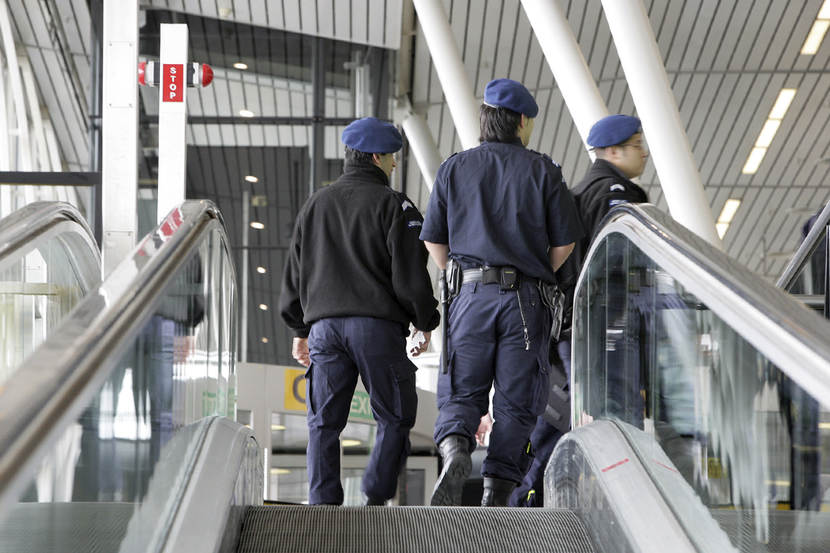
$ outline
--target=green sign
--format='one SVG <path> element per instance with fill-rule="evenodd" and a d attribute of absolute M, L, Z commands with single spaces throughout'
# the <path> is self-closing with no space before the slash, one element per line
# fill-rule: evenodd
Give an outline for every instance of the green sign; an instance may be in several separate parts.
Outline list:
<path fill-rule="evenodd" d="M 359 390 L 355 390 L 351 403 L 350 409 L 349 418 L 354 418 L 374 421 L 374 418 L 372 414 L 370 403 L 370 398 L 368 393 Z"/>

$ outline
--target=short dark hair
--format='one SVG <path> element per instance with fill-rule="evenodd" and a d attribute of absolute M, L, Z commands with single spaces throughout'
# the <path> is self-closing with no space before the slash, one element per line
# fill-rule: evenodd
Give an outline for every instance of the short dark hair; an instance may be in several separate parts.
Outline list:
<path fill-rule="evenodd" d="M 369 164 L 373 163 L 373 154 L 356 150 L 346 146 L 345 149 L 345 163 L 348 164 L 354 163 L 363 164 Z"/>
<path fill-rule="evenodd" d="M 480 110 L 480 141 L 505 142 L 510 142 L 515 140 L 521 120 L 521 114 L 507 108 L 499 107 L 492 107 L 482 103 Z"/>

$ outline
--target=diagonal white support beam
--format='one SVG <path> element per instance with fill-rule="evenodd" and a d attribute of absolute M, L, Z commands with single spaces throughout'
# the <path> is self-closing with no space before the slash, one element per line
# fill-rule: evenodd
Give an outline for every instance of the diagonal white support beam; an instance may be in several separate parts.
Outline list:
<path fill-rule="evenodd" d="M 543 0 L 522 0 L 522 5 L 528 18 L 554 77 L 583 142 L 592 160 L 595 156 L 585 142 L 592 125 L 600 119 L 608 115 L 608 110 L 584 58 L 565 15 L 557 1 Z"/>
<path fill-rule="evenodd" d="M 671 215 L 679 222 L 717 247 L 722 248 L 722 243 L 717 234 L 711 209 L 703 189 L 702 181 L 685 132 L 648 16 L 641 0 L 602 0 L 603 7 L 614 41 L 651 153 Z"/>
<path fill-rule="evenodd" d="M 438 169 L 443 160 L 424 118 L 413 110 L 408 101 L 400 102 L 398 119 L 402 121 L 402 126 L 423 178 L 430 192 Z"/>
<path fill-rule="evenodd" d="M 441 0 L 413 0 L 414 5 L 437 73 L 459 137 L 463 148 L 468 149 L 479 146 L 480 127 L 478 114 L 480 103 L 477 99 L 467 74 Z"/>

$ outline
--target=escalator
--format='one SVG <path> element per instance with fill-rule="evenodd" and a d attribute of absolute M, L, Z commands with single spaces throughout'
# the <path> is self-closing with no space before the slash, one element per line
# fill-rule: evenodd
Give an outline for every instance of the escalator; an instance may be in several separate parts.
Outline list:
<path fill-rule="evenodd" d="M 556 505 L 585 513 L 589 507 L 573 496 L 592 471 L 580 472 L 571 458 L 581 451 L 598 452 L 591 433 L 597 424 L 612 425 L 621 432 L 697 551 L 825 551 L 830 540 L 830 454 L 830 323 L 793 296 L 752 273 L 650 205 L 624 205 L 611 212 L 591 248 L 576 290 L 573 333 L 573 430 L 559 443 L 552 458 L 546 497 L 557 496 Z M 615 518 L 624 520 L 631 512 L 623 501 L 608 505 Z M 609 457 L 602 471 L 626 473 L 626 465 Z M 597 533 L 591 534 L 601 549 L 609 542 Z"/>
<path fill-rule="evenodd" d="M 454 551 L 751 551 L 758 544 L 797 543 L 803 552 L 813 550 L 802 532 L 781 533 L 785 520 L 774 512 L 789 501 L 799 529 L 815 529 L 823 500 L 815 503 L 812 456 L 794 456 L 800 470 L 778 467 L 776 454 L 790 457 L 793 447 L 781 450 L 763 422 L 779 420 L 782 401 L 776 394 L 786 388 L 788 406 L 825 405 L 830 388 L 830 348 L 824 343 L 828 324 L 787 295 L 761 281 L 651 207 L 614 210 L 579 280 L 574 325 L 574 430 L 559 443 L 547 469 L 545 495 L 551 506 L 545 509 L 393 507 L 317 507 L 263 504 L 263 456 L 250 428 L 235 423 L 236 279 L 220 214 L 211 203 L 190 201 L 173 211 L 100 286 L 89 293 L 0 390 L 0 550 L 5 551 Z M 65 492 L 60 500 L 40 494 L 36 481 L 45 459 L 57 459 L 55 485 Z M 793 499 L 778 490 L 787 478 L 813 495 Z"/>
<path fill-rule="evenodd" d="M 37 347 L 86 293 L 100 283 L 100 256 L 90 229 L 77 209 L 68 204 L 59 202 L 35 202 L 16 211 L 0 221 L 0 328 L 3 332 L 0 347 L 0 384 L 12 376 L 25 357 L 34 351 Z"/>

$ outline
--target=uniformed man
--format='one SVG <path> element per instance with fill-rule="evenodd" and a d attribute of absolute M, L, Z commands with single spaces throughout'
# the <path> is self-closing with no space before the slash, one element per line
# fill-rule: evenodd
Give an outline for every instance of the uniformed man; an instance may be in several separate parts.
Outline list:
<path fill-rule="evenodd" d="M 395 495 L 398 476 L 410 451 L 409 434 L 416 417 L 415 365 L 406 356 L 405 342 L 410 322 L 425 335 L 413 353 L 425 352 L 431 332 L 440 321 L 426 264 L 428 255 L 418 236 L 424 219 L 406 195 L 389 188 L 389 177 L 396 164 L 394 153 L 402 147 L 401 135 L 393 125 L 370 117 L 352 122 L 343 132 L 342 140 L 346 147 L 344 172 L 336 182 L 315 193 L 304 205 L 297 218 L 284 275 L 280 304 L 283 319 L 295 333 L 292 351 L 294 358 L 308 369 L 306 374 L 309 439 L 307 454 L 310 504 L 342 504 L 344 495 L 340 480 L 340 434 L 346 424 L 358 374 L 370 396 L 372 412 L 377 423 L 377 438 L 361 485 L 369 505 L 380 505 Z"/>
<path fill-rule="evenodd" d="M 421 235 L 438 267 L 445 268 L 449 257 L 463 268 L 460 290 L 450 305 L 447 371 L 438 377 L 438 414 L 434 434 L 444 465 L 432 497 L 432 505 L 460 505 L 463 483 L 470 471 L 474 437 L 482 415 L 488 411 L 488 392 L 494 384 L 493 410 L 494 422 L 487 456 L 483 464 L 484 489 L 482 506 L 505 505 L 515 485 L 520 482 L 529 462 L 529 436 L 548 396 L 550 314 L 540 300 L 539 281 L 554 282 L 554 272 L 571 252 L 581 230 L 573 201 L 567 193 L 559 166 L 545 155 L 527 149 L 538 107 L 530 92 L 520 83 L 505 78 L 488 82 L 480 112 L 482 145 L 452 156 L 439 167 Z"/>
<path fill-rule="evenodd" d="M 640 119 L 619 113 L 602 118 L 592 126 L 586 141 L 596 154 L 596 159 L 584 179 L 578 183 L 573 192 L 586 234 L 581 243 L 580 256 L 584 256 L 590 243 L 599 229 L 599 224 L 612 207 L 623 202 L 640 203 L 648 202 L 648 196 L 642 188 L 630 180 L 642 174 L 649 154 L 643 139 Z"/>
<path fill-rule="evenodd" d="M 609 248 L 607 252 L 608 269 L 603 286 L 607 291 L 603 300 L 598 299 L 592 303 L 599 319 L 605 321 L 607 341 L 605 356 L 593 356 L 594 362 L 605 362 L 607 371 L 606 404 L 608 413 L 642 429 L 645 409 L 642 392 L 647 370 L 644 365 L 646 357 L 641 350 L 644 346 L 639 337 L 642 328 L 652 328 L 654 315 L 647 300 L 648 294 L 642 293 L 639 287 L 648 285 L 645 268 L 637 267 L 642 256 L 633 253 L 627 259 L 624 252 Z M 649 155 L 643 139 L 640 119 L 620 113 L 602 118 L 592 126 L 586 141 L 596 154 L 596 159 L 585 177 L 572 191 L 586 232 L 575 253 L 573 263 L 584 263 L 591 243 L 600 229 L 603 218 L 615 206 L 622 203 L 648 203 L 647 192 L 630 180 L 642 174 Z M 627 285 L 635 272 L 638 277 L 635 290 Z"/>

